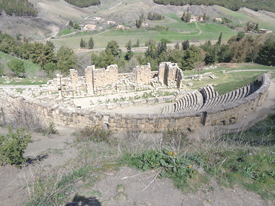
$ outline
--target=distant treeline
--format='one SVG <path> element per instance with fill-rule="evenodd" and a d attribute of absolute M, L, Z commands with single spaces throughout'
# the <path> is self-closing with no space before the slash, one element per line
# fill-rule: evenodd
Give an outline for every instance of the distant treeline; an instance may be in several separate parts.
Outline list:
<path fill-rule="evenodd" d="M 73 5 L 77 6 L 81 8 L 84 7 L 88 7 L 93 5 L 97 5 L 100 4 L 100 0 L 64 0 L 67 2 Z"/>
<path fill-rule="evenodd" d="M 155 3 L 167 5 L 169 4 L 174 5 L 180 6 L 188 4 L 193 5 L 218 5 L 232 10 L 235 11 L 239 10 L 242 7 L 246 7 L 256 11 L 261 10 L 266 10 L 270 11 L 275 12 L 275 1 L 273 0 L 264 0 L 266 1 L 260 0 L 247 0 L 245 1 L 241 0 L 154 0 Z"/>
<path fill-rule="evenodd" d="M 28 2 L 28 0 L 0 0 L 0 14 L 2 14 L 2 11 L 5 11 L 7 15 L 24 16 L 37 16 L 37 12 L 34 7 L 33 4 Z"/>

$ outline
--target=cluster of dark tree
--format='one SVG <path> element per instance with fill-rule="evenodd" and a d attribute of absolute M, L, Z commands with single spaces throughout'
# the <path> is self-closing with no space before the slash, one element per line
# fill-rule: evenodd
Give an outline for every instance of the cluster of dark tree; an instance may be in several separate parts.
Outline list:
<path fill-rule="evenodd" d="M 100 4 L 100 0 L 64 0 L 67 2 L 73 5 L 80 7 L 80 8 L 87 7 L 94 5 L 98 5 Z"/>
<path fill-rule="evenodd" d="M 242 7 L 246 7 L 252 9 L 256 11 L 261 10 L 266 10 L 275 12 L 275 1 L 273 0 L 264 0 L 266 1 L 258 0 L 245 0 L 247 1 L 239 0 L 154 0 L 155 3 L 167 5 L 169 4 L 174 5 L 180 6 L 188 4 L 193 5 L 219 5 L 232 10 L 235 11 L 239 10 Z"/>
<path fill-rule="evenodd" d="M 167 44 L 167 40 L 161 40 L 161 42 L 157 44 L 153 41 L 151 41 L 146 52 L 145 51 L 144 58 L 138 59 L 140 63 L 150 62 L 153 69 L 156 69 L 160 62 L 169 61 L 178 63 L 179 67 L 185 70 L 194 69 L 197 62 L 205 62 L 205 64 L 212 64 L 224 62 L 254 62 L 265 65 L 275 65 L 275 37 L 272 36 L 262 43 L 262 39 L 261 35 L 255 36 L 250 35 L 246 36 L 244 32 L 239 32 L 237 36 L 233 36 L 228 42 L 227 44 L 221 44 L 222 40 L 222 32 L 216 44 L 212 45 L 210 41 L 207 42 L 199 47 L 194 45 L 190 46 L 188 40 L 183 42 L 180 49 L 180 43 L 176 44 L 175 49 L 167 49 L 166 42 Z"/>
<path fill-rule="evenodd" d="M 73 28 L 78 30 L 82 29 L 81 28 L 78 23 L 72 24 L 74 23 L 70 20 L 68 25 Z"/>
<path fill-rule="evenodd" d="M 87 42 L 82 38 L 81 37 L 80 43 L 80 47 L 83 48 L 93 49 L 94 47 L 94 42 L 92 37 L 91 36 L 88 42 Z"/>
<path fill-rule="evenodd" d="M 29 3 L 28 0 L 1 0 L 0 3 L 0 16 L 3 10 L 6 14 L 12 16 L 10 15 L 21 16 L 37 16 L 37 12 L 32 3 Z"/>
<path fill-rule="evenodd" d="M 140 18 L 136 20 L 135 24 L 137 28 L 140 28 L 143 24 L 145 22 L 146 18 L 150 20 L 163 20 L 165 17 L 162 15 L 154 12 L 154 13 L 149 12 L 147 15 L 147 18 L 146 15 L 142 14 L 138 17 Z"/>
<path fill-rule="evenodd" d="M 163 20 L 164 18 L 164 16 L 160 14 L 154 12 L 153 15 L 150 11 L 147 15 L 147 18 L 150 20 Z"/>
<path fill-rule="evenodd" d="M 123 71 L 125 71 L 126 64 L 129 64 L 130 61 L 134 55 L 133 50 L 132 52 L 132 47 L 139 47 L 140 45 L 139 38 L 136 43 L 133 46 L 131 40 L 129 40 L 128 44 L 127 42 L 125 46 L 127 50 L 126 54 L 123 55 L 121 50 L 117 42 L 113 40 L 109 42 L 108 43 L 104 51 L 100 52 L 98 55 L 94 53 L 91 56 L 91 60 L 93 65 L 94 65 L 98 68 L 105 68 L 110 65 L 112 64 L 116 64 L 120 67 L 118 68 L 122 68 L 124 67 Z M 132 68 L 131 69 L 137 65 L 133 65 L 131 66 Z"/>
<path fill-rule="evenodd" d="M 265 65 L 275 65 L 275 36 L 271 36 L 265 41 L 266 35 L 261 35 L 255 36 L 249 35 L 245 36 L 245 32 L 239 32 L 238 35 L 232 37 L 226 44 L 222 44 L 222 32 L 220 35 L 218 41 L 213 45 L 209 40 L 200 46 L 190 45 L 188 40 L 176 44 L 174 49 L 167 48 L 168 39 L 163 39 L 158 43 L 151 39 L 145 44 L 148 47 L 144 55 L 137 55 L 136 58 L 139 65 L 143 65 L 149 63 L 151 64 L 152 70 L 157 70 L 160 62 L 170 61 L 176 63 L 184 70 L 190 70 L 196 68 L 200 63 L 207 64 L 234 62 L 238 63 L 241 62 L 254 62 Z M 115 63 L 122 67 L 125 63 L 124 60 L 129 61 L 133 56 L 133 52 L 131 51 L 132 45 L 130 40 L 126 45 L 127 51 L 126 55 L 122 57 L 119 47 L 116 41 L 110 41 L 105 50 L 98 55 L 92 54 L 91 60 L 96 67 L 102 68 Z"/>
<path fill-rule="evenodd" d="M 43 70 L 50 76 L 51 76 L 56 69 L 63 73 L 68 73 L 70 68 L 71 70 L 75 65 L 77 58 L 72 49 L 63 46 L 55 53 L 54 51 L 55 47 L 52 42 L 48 41 L 45 45 L 39 42 L 29 43 L 27 39 L 23 38 L 23 42 L 18 35 L 17 38 L 13 38 L 13 37 L 7 34 L 2 34 L 0 31 L 0 51 L 5 53 L 10 54 L 21 59 L 30 60 L 34 63 L 40 65 Z"/>

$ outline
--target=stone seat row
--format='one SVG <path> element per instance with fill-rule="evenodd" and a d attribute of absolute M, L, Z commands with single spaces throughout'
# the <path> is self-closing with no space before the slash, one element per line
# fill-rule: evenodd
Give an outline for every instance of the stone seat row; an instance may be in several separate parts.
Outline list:
<path fill-rule="evenodd" d="M 259 85 L 251 84 L 235 90 L 222 95 L 218 96 L 218 92 L 214 91 L 214 89 L 212 86 L 208 86 L 204 88 L 199 92 L 192 93 L 188 93 L 174 104 L 164 107 L 162 113 L 186 112 L 190 113 L 191 112 L 196 112 L 211 108 L 240 100 L 252 94 L 257 90 L 259 89 Z M 203 96 L 203 100 L 202 102 L 202 98 Z"/>
<path fill-rule="evenodd" d="M 162 113 L 167 113 L 180 112 L 192 109 L 195 105 L 196 107 L 202 103 L 202 97 L 200 93 L 198 92 L 194 92 L 196 93 L 188 93 L 180 99 L 175 103 L 173 105 L 169 105 L 163 108 Z"/>
<path fill-rule="evenodd" d="M 202 107 L 201 110 L 211 108 L 216 106 L 225 104 L 233 102 L 235 102 L 248 96 L 256 91 L 259 87 L 258 87 L 253 84 L 251 84 L 235 90 L 222 95 L 211 99 L 207 99 L 205 103 Z"/>
<path fill-rule="evenodd" d="M 205 100 L 211 99 L 216 97 L 218 96 L 218 92 L 214 91 L 214 89 L 210 84 L 209 86 L 202 88 L 202 90 L 200 91 Z"/>

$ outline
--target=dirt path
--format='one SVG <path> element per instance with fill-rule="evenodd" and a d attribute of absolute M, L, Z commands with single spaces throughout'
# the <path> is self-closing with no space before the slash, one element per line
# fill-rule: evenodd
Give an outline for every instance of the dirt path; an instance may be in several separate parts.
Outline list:
<path fill-rule="evenodd" d="M 102 206 L 113 205 L 128 205 L 151 206 L 168 206 L 166 205 L 177 206 L 213 206 L 237 206 L 241 205 L 252 206 L 262 206 L 269 205 L 259 196 L 254 193 L 245 191 L 239 188 L 230 189 L 219 187 L 215 181 L 212 181 L 208 188 L 200 188 L 197 194 L 183 193 L 175 188 L 169 179 L 163 179 L 155 178 L 159 171 L 149 171 L 142 173 L 134 169 L 126 167 L 124 167 L 112 173 L 107 173 L 107 176 L 101 181 L 96 184 L 90 191 L 95 191 L 99 194 L 96 198 L 102 203 Z"/>
<path fill-rule="evenodd" d="M 50 137 L 44 136 L 41 134 L 33 133 L 32 138 L 33 142 L 29 144 L 29 145 L 25 152 L 24 156 L 31 158 L 36 158 L 40 155 L 41 156 L 46 155 L 41 161 L 29 165 L 19 169 L 14 166 L 0 166 L 0 205 L 7 206 L 22 205 L 23 201 L 26 201 L 28 197 L 28 193 L 25 188 L 26 182 L 30 181 L 35 177 L 35 173 L 43 166 L 52 167 L 57 167 L 65 164 L 67 160 L 74 158 L 76 153 L 75 148 L 68 146 L 68 142 L 69 143 L 73 141 L 72 133 L 76 130 L 71 128 L 58 127 L 59 135 L 51 135 Z M 0 128 L 0 135 L 4 135 L 8 133 L 8 128 Z"/>

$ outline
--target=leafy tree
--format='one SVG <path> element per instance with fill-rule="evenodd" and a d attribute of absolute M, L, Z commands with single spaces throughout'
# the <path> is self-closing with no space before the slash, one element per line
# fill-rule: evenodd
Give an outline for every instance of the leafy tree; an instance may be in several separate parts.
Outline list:
<path fill-rule="evenodd" d="M 230 46 L 229 45 L 225 45 L 223 44 L 220 48 L 219 52 L 218 53 L 218 62 L 230 62 L 232 60 L 233 56 L 233 52 Z"/>
<path fill-rule="evenodd" d="M 3 65 L 0 60 L 0 76 L 3 76 L 4 74 Z M 1 61 L 1 57 L 0 59 Z"/>
<path fill-rule="evenodd" d="M 149 57 L 153 59 L 156 59 L 158 57 L 158 53 L 156 47 L 157 46 L 153 43 L 150 43 L 145 53 L 145 57 Z"/>
<path fill-rule="evenodd" d="M 43 49 L 43 56 L 40 66 L 43 68 L 45 64 L 51 63 L 55 63 L 56 61 L 55 54 L 53 48 L 48 44 L 46 44 Z"/>
<path fill-rule="evenodd" d="M 216 44 L 215 46 L 211 46 L 213 47 L 207 52 L 205 59 L 205 64 L 213 64 L 217 62 L 218 61 L 218 57 L 217 52 L 218 54 L 218 48 Z"/>
<path fill-rule="evenodd" d="M 24 62 L 22 60 L 16 59 L 15 59 L 11 60 L 11 61 L 7 63 L 8 68 L 15 73 L 16 76 L 22 76 L 23 72 L 24 74 L 25 72 Z"/>
<path fill-rule="evenodd" d="M 122 51 L 121 50 L 120 48 L 119 50 L 119 46 L 117 42 L 113 40 L 109 42 L 108 42 L 107 46 L 105 50 L 106 54 L 110 54 L 114 57 L 120 57 Z"/>
<path fill-rule="evenodd" d="M 262 45 L 258 54 L 258 57 L 256 59 L 256 63 L 259 63 L 265 65 L 270 65 L 275 66 L 275 39 L 269 38 L 268 38 L 263 45 Z"/>
<path fill-rule="evenodd" d="M 58 70 L 57 69 L 57 65 L 54 63 L 51 62 L 44 65 L 44 70 L 48 75 L 48 76 L 52 78 L 54 75 L 54 71 Z"/>
<path fill-rule="evenodd" d="M 92 37 L 91 37 L 88 42 L 88 47 L 89 49 L 93 49 L 94 47 L 94 42 Z"/>
<path fill-rule="evenodd" d="M 180 46 L 179 42 L 177 42 L 174 47 L 175 49 L 179 50 L 180 48 Z"/>
<path fill-rule="evenodd" d="M 132 44 L 130 39 L 129 41 L 126 45 L 125 47 L 127 48 L 127 52 L 125 56 L 125 60 L 129 61 L 133 56 L 134 53 L 132 51 Z"/>
<path fill-rule="evenodd" d="M 205 12 L 203 16 L 204 21 L 208 21 L 209 20 L 209 16 L 207 16 L 207 12 Z"/>
<path fill-rule="evenodd" d="M 69 24 L 69 26 L 72 27 L 75 25 L 73 23 L 70 19 Z"/>
<path fill-rule="evenodd" d="M 9 133 L 5 136 L 0 136 L 0 165 L 7 164 L 11 164 L 11 165 L 15 164 L 17 166 L 24 163 L 25 162 L 27 158 L 23 157 L 24 152 L 28 145 L 31 141 L 31 135 L 27 133 L 25 129 L 17 129 L 14 133 L 10 127 L 9 129 Z"/>
<path fill-rule="evenodd" d="M 61 46 L 57 53 L 56 58 L 57 56 L 57 69 L 64 73 L 69 73 L 69 70 L 73 68 L 75 65 L 77 57 L 76 56 L 72 49 L 71 49 L 67 47 Z"/>
<path fill-rule="evenodd" d="M 87 45 L 86 41 L 82 38 L 81 37 L 80 46 L 81 48 L 85 48 Z"/>
<path fill-rule="evenodd" d="M 187 70 L 191 70 L 195 67 L 194 66 L 195 63 L 203 60 L 202 58 L 202 54 L 201 53 L 200 48 L 193 45 L 192 45 L 186 50 L 183 60 L 184 60 L 182 64 L 183 64 L 183 68 Z"/>
<path fill-rule="evenodd" d="M 259 24 L 257 22 L 256 25 L 254 29 L 255 31 L 259 31 Z"/>
<path fill-rule="evenodd" d="M 187 40 L 182 43 L 182 48 L 183 50 L 187 50 L 189 47 L 189 41 Z"/>
<path fill-rule="evenodd" d="M 254 29 L 256 24 L 254 23 L 256 22 L 247 22 L 245 29 L 247 32 L 255 30 Z"/>
<path fill-rule="evenodd" d="M 158 55 L 162 55 L 160 54 L 167 51 L 167 42 L 169 42 L 165 39 L 160 39 L 162 40 L 158 43 L 157 47 L 157 51 Z"/>
<path fill-rule="evenodd" d="M 184 12 L 181 19 L 183 20 L 181 21 L 184 21 L 188 23 L 189 21 L 190 23 L 191 15 L 191 14 L 187 12 Z"/>
<path fill-rule="evenodd" d="M 110 65 L 114 63 L 114 57 L 109 51 L 108 53 L 104 51 L 103 51 L 98 55 L 97 55 L 93 53 L 91 56 L 92 64 L 93 64 L 97 67 L 101 68 L 105 68 Z"/>
<path fill-rule="evenodd" d="M 244 31 L 239 31 L 237 34 L 237 39 L 235 40 L 240 41 L 243 37 L 244 39 L 245 33 Z"/>
<path fill-rule="evenodd" d="M 50 47 L 53 51 L 55 48 L 54 44 L 50 41 L 47 41 L 46 44 L 46 46 Z"/>
<path fill-rule="evenodd" d="M 138 48 L 140 46 L 140 42 L 138 38 L 137 40 L 136 45 Z"/>
<path fill-rule="evenodd" d="M 78 25 L 80 24 L 75 23 L 73 27 L 75 29 L 80 30 L 82 28 Z"/>
<path fill-rule="evenodd" d="M 221 31 L 217 44 L 219 46 L 221 46 L 222 38 L 222 33 Z"/>

